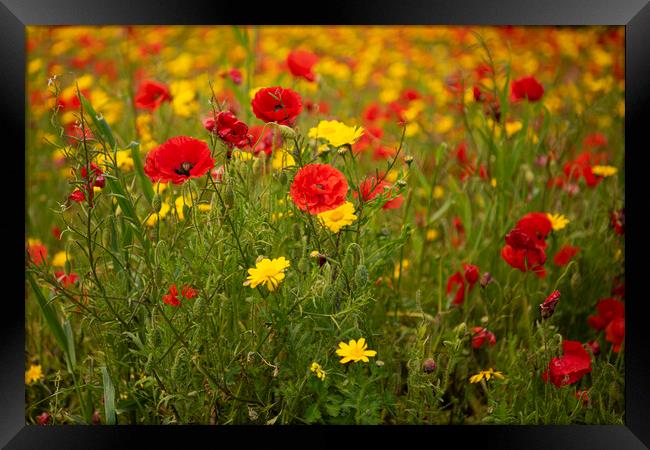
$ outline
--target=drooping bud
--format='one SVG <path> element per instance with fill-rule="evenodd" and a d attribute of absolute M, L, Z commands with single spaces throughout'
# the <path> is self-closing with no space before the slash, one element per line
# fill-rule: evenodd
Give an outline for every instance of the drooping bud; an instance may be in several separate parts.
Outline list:
<path fill-rule="evenodd" d="M 161 209 L 162 205 L 162 200 L 160 194 L 156 193 L 153 197 L 152 202 L 152 207 L 154 212 L 158 214 Z"/>
<path fill-rule="evenodd" d="M 355 276 L 355 282 L 358 287 L 361 288 L 365 287 L 369 280 L 369 274 L 367 269 L 365 265 L 361 264 L 359 264 L 356 269 Z"/>
<path fill-rule="evenodd" d="M 487 286 L 493 279 L 490 273 L 489 272 L 485 272 L 482 276 L 480 280 L 480 284 L 482 288 L 486 288 Z"/>
<path fill-rule="evenodd" d="M 100 414 L 98 410 L 95 410 L 92 417 L 92 421 L 93 425 L 98 425 L 101 423 L 101 419 Z"/>
<path fill-rule="evenodd" d="M 424 361 L 423 366 L 423 371 L 426 373 L 430 373 L 434 372 L 437 368 L 437 364 L 436 363 L 433 359 L 429 358 Z"/>
<path fill-rule="evenodd" d="M 285 125 L 276 125 L 280 131 L 282 138 L 288 139 L 292 139 L 296 137 L 296 131 L 291 128 Z"/>
<path fill-rule="evenodd" d="M 51 420 L 51 416 L 49 413 L 45 412 L 44 412 L 38 416 L 37 417 L 37 423 L 40 425 L 44 425 L 48 424 Z"/>
<path fill-rule="evenodd" d="M 550 318 L 553 314 L 560 297 L 560 293 L 557 289 L 546 298 L 542 304 L 540 304 L 540 308 L 542 319 L 546 319 Z"/>

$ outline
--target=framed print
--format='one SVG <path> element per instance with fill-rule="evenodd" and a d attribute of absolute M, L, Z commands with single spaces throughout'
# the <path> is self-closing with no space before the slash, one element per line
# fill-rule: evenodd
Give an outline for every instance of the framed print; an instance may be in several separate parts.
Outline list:
<path fill-rule="evenodd" d="M 265 5 L 137 2 L 3 1 L 2 82 L 6 142 L 4 233 L 9 238 L 24 211 L 23 243 L 7 238 L 10 272 L 24 268 L 24 283 L 9 277 L 2 345 L 2 444 L 10 448 L 110 448 L 184 445 L 198 435 L 210 442 L 227 438 L 276 442 L 304 433 L 303 439 L 381 438 L 386 434 L 416 434 L 428 443 L 440 438 L 497 448 L 645 448 L 650 442 L 648 403 L 649 352 L 644 342 L 643 278 L 644 120 L 649 102 L 648 7 L 643 1 L 607 2 L 504 2 L 499 8 L 476 2 L 403 2 L 398 9 L 386 2 L 353 2 L 322 5 L 322 15 L 311 17 L 302 4 Z"/>

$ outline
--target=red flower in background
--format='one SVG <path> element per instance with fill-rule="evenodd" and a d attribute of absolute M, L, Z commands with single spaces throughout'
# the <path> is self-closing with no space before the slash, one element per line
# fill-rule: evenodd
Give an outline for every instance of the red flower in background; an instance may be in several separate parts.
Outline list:
<path fill-rule="evenodd" d="M 478 266 L 465 263 L 462 264 L 464 271 L 464 275 L 466 280 L 470 285 L 471 288 L 478 281 L 479 277 L 479 270 Z"/>
<path fill-rule="evenodd" d="M 300 210 L 315 214 L 336 208 L 344 203 L 348 189 L 348 183 L 342 172 L 327 164 L 310 164 L 305 166 L 297 172 L 290 188 L 290 194 L 293 201 Z"/>
<path fill-rule="evenodd" d="M 617 317 L 609 323 L 605 329 L 605 339 L 609 342 L 613 344 L 612 350 L 616 353 L 618 353 L 624 340 L 625 336 L 625 317 Z"/>
<path fill-rule="evenodd" d="M 559 249 L 553 258 L 554 262 L 557 266 L 564 266 L 580 251 L 580 247 L 574 247 L 570 245 L 565 245 Z"/>
<path fill-rule="evenodd" d="M 168 294 L 163 295 L 162 299 L 164 303 L 173 306 L 177 307 L 180 306 L 180 301 L 177 296 L 178 296 L 178 290 L 175 284 L 173 284 L 169 286 Z"/>
<path fill-rule="evenodd" d="M 555 357 L 550 361 L 548 369 L 541 375 L 545 382 L 551 381 L 555 386 L 560 387 L 575 383 L 592 370 L 591 367 L 591 359 L 588 353 L 580 342 L 576 341 L 569 341 L 565 340 L 563 343 L 563 351 L 564 353 L 562 357 Z"/>
<path fill-rule="evenodd" d="M 72 201 L 79 202 L 85 201 L 86 197 L 83 191 L 79 190 L 80 189 L 75 189 L 70 195 L 68 198 Z"/>
<path fill-rule="evenodd" d="M 151 80 L 145 80 L 140 85 L 134 97 L 136 109 L 147 109 L 154 112 L 162 103 L 170 101 L 172 98 L 168 88 L 165 84 Z"/>
<path fill-rule="evenodd" d="M 491 346 L 494 346 L 496 343 L 496 339 L 495 335 L 486 328 L 480 327 L 472 327 L 472 333 L 473 335 L 471 341 L 472 348 L 477 349 L 484 345 L 483 344 L 487 343 Z"/>
<path fill-rule="evenodd" d="M 597 315 L 588 317 L 588 322 L 591 327 L 597 330 L 604 330 L 614 319 L 624 317 L 625 306 L 623 302 L 614 298 L 606 298 L 599 301 L 596 307 Z"/>
<path fill-rule="evenodd" d="M 38 416 L 37 417 L 37 423 L 40 425 L 46 425 L 51 422 L 51 416 L 49 413 L 45 412 L 44 412 Z"/>
<path fill-rule="evenodd" d="M 583 147 L 597 148 L 607 146 L 608 142 L 606 137 L 601 133 L 596 132 L 588 135 L 584 138 L 583 143 Z"/>
<path fill-rule="evenodd" d="M 40 265 L 44 263 L 48 253 L 46 247 L 38 240 L 28 240 L 27 252 L 29 257 L 36 265 Z"/>
<path fill-rule="evenodd" d="M 519 100 L 526 99 L 531 102 L 535 102 L 541 99 L 544 93 L 544 87 L 532 76 L 527 76 L 514 81 L 511 87 L 512 98 L 515 100 Z"/>
<path fill-rule="evenodd" d="M 362 200 L 366 202 L 385 192 L 389 192 L 389 197 L 394 196 L 393 188 L 390 183 L 389 183 L 382 179 L 378 184 L 376 177 L 368 177 L 358 186 L 361 192 Z M 396 209 L 400 207 L 403 202 L 403 197 L 400 195 L 385 202 L 382 206 L 383 209 Z M 354 193 L 355 198 L 359 198 L 357 192 Z"/>
<path fill-rule="evenodd" d="M 179 185 L 191 178 L 201 177 L 214 166 L 214 161 L 210 154 L 210 150 L 205 142 L 186 136 L 178 136 L 170 139 L 161 145 L 151 150 L 147 155 L 144 171 L 153 182 L 172 182 Z"/>
<path fill-rule="evenodd" d="M 552 225 L 545 213 L 529 213 L 520 220 L 516 225 L 505 237 L 506 244 L 502 249 L 501 256 L 509 265 L 522 271 L 522 272 L 531 271 L 535 272 L 538 276 L 545 277 L 545 270 L 543 266 L 546 260 L 546 253 L 545 255 L 546 244 L 545 240 L 552 229 Z"/>
<path fill-rule="evenodd" d="M 187 299 L 190 299 L 195 298 L 198 294 L 197 290 L 187 285 L 184 285 L 181 290 L 181 295 Z"/>
<path fill-rule="evenodd" d="M 452 302 L 453 305 L 459 305 L 464 302 L 465 286 L 465 279 L 463 275 L 459 272 L 455 272 L 448 280 L 446 287 L 446 293 L 448 297 L 456 288 Z"/>
<path fill-rule="evenodd" d="M 616 234 L 622 236 L 625 232 L 625 212 L 623 207 L 622 209 L 615 211 L 611 212 L 611 224 Z"/>
<path fill-rule="evenodd" d="M 64 288 L 76 283 L 77 282 L 79 278 L 77 274 L 75 273 L 66 274 L 65 272 L 61 271 L 55 271 L 54 274 L 57 281 L 62 284 Z"/>
<path fill-rule="evenodd" d="M 234 68 L 222 74 L 222 78 L 230 78 L 230 79 L 235 85 L 239 85 L 242 83 L 243 77 L 242 72 L 238 69 Z"/>
<path fill-rule="evenodd" d="M 252 147 L 253 153 L 257 156 L 260 152 L 264 152 L 267 156 L 271 155 L 274 147 L 280 147 L 282 143 L 281 135 L 278 133 L 274 136 L 273 129 L 259 125 L 250 128 L 249 130 L 252 136 Z M 262 132 L 265 134 L 262 136 Z M 274 138 L 275 140 L 275 146 L 274 143 Z"/>
<path fill-rule="evenodd" d="M 318 56 L 308 51 L 302 50 L 294 50 L 289 53 L 287 59 L 287 64 L 292 75 L 304 78 L 312 83 L 315 79 L 315 75 L 312 69 L 318 60 Z"/>
<path fill-rule="evenodd" d="M 265 122 L 276 122 L 282 125 L 291 125 L 302 110 L 302 101 L 300 95 L 290 89 L 277 86 L 274 87 L 263 88 L 257 91 L 251 103 L 253 111 L 256 117 Z"/>

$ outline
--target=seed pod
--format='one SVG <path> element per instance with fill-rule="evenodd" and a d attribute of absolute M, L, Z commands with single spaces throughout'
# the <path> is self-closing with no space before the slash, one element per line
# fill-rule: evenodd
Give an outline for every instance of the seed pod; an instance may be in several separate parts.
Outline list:
<path fill-rule="evenodd" d="M 292 139 L 296 137 L 296 131 L 291 128 L 285 125 L 277 125 L 277 126 L 283 139 Z"/>
<path fill-rule="evenodd" d="M 282 170 L 284 171 L 281 171 L 279 176 L 279 180 L 282 186 L 284 186 L 286 185 L 288 181 L 288 177 L 286 171 Z"/>
<path fill-rule="evenodd" d="M 161 210 L 162 202 L 162 200 L 160 194 L 156 193 L 153 198 L 152 201 L 152 207 L 154 212 L 157 213 Z"/>
<path fill-rule="evenodd" d="M 358 288 L 362 288 L 366 286 L 369 280 L 369 274 L 367 269 L 365 265 L 359 264 L 357 267 L 355 274 L 355 283 Z"/>
<path fill-rule="evenodd" d="M 182 369 L 183 371 L 184 360 L 186 356 L 186 351 L 184 347 L 181 347 L 177 352 L 174 361 L 170 370 L 170 375 L 172 379 L 177 379 L 183 376 Z"/>
<path fill-rule="evenodd" d="M 435 371 L 437 367 L 436 363 L 433 359 L 429 358 L 424 361 L 423 366 L 423 371 L 426 373 L 431 373 Z"/>
<path fill-rule="evenodd" d="M 226 204 L 226 208 L 232 208 L 235 203 L 235 193 L 232 188 L 231 184 L 227 184 L 226 187 L 226 191 L 224 194 L 223 198 L 223 202 Z"/>

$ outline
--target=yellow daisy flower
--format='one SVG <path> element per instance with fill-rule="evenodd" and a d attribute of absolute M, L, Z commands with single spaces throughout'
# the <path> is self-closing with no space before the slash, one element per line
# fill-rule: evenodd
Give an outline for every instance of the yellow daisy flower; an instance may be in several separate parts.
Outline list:
<path fill-rule="evenodd" d="M 552 229 L 556 231 L 560 230 L 566 227 L 566 226 L 570 221 L 567 217 L 561 214 L 553 214 L 547 213 L 547 216 L 549 220 L 550 220 L 552 225 Z"/>
<path fill-rule="evenodd" d="M 364 338 L 361 338 L 357 341 L 351 339 L 347 345 L 344 341 L 339 343 L 339 347 L 336 351 L 337 354 L 343 358 L 338 362 L 344 364 L 350 361 L 359 362 L 357 361 L 369 362 L 368 357 L 373 357 L 376 355 L 376 351 L 372 350 L 366 350 L 367 344 Z"/>
<path fill-rule="evenodd" d="M 592 174 L 604 177 L 608 177 L 616 174 L 617 172 L 617 168 L 612 166 L 604 165 L 597 165 L 592 167 Z"/>
<path fill-rule="evenodd" d="M 342 227 L 352 224 L 358 217 L 354 214 L 355 209 L 353 204 L 350 202 L 346 202 L 337 208 L 320 213 L 317 216 L 322 225 L 326 227 L 334 233 L 338 233 Z"/>
<path fill-rule="evenodd" d="M 57 267 L 64 267 L 66 262 L 68 259 L 65 251 L 59 251 L 54 255 L 51 265 Z"/>
<path fill-rule="evenodd" d="M 492 367 L 488 370 L 482 370 L 477 374 L 470 377 L 470 383 L 478 383 L 483 379 L 490 380 L 492 377 L 500 379 L 505 379 L 504 375 L 499 371 L 494 371 Z"/>
<path fill-rule="evenodd" d="M 28 384 L 41 380 L 43 377 L 42 369 L 40 365 L 31 365 L 29 369 L 25 372 L 25 383 Z"/>
<path fill-rule="evenodd" d="M 269 291 L 274 291 L 285 277 L 284 270 L 290 266 L 290 262 L 283 257 L 272 259 L 264 258 L 256 263 L 256 267 L 248 269 L 248 273 L 249 275 L 243 285 L 255 288 L 261 284 L 265 284 Z"/>

